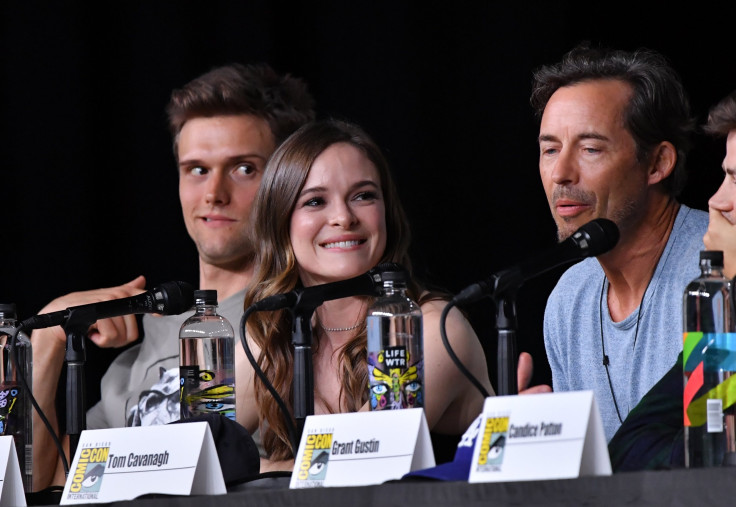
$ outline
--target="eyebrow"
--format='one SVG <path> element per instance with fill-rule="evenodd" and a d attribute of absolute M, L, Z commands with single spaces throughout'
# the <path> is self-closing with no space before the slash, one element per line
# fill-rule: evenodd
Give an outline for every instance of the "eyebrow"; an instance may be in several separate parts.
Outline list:
<path fill-rule="evenodd" d="M 366 186 L 370 186 L 376 189 L 379 189 L 379 185 L 377 185 L 374 181 L 370 180 L 364 180 L 357 182 L 350 187 L 350 191 Z M 300 197 L 306 194 L 323 192 L 327 191 L 327 188 L 323 186 L 317 186 L 313 187 L 305 188 L 300 192 L 299 197 Z"/>
<path fill-rule="evenodd" d="M 610 139 L 608 137 L 598 133 L 592 132 L 584 132 L 575 136 L 575 141 L 590 139 L 594 139 L 603 141 L 607 141 Z M 538 142 L 555 142 L 560 140 L 556 136 L 549 134 L 543 134 L 538 137 Z"/>

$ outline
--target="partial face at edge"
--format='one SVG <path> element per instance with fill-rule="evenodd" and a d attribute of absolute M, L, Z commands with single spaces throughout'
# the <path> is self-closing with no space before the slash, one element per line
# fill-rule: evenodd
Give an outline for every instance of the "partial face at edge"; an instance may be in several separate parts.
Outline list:
<path fill-rule="evenodd" d="M 726 154 L 722 166 L 725 174 L 723 182 L 719 188 L 709 201 L 709 207 L 718 210 L 732 225 L 736 224 L 736 130 L 732 130 L 727 137 L 726 148 Z"/>

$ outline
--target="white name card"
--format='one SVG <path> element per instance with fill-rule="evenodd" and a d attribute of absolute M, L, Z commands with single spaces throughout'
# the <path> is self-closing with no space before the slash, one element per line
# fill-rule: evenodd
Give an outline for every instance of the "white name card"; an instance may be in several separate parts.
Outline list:
<path fill-rule="evenodd" d="M 88 430 L 81 433 L 77 449 L 61 499 L 61 504 L 89 503 L 104 503 L 135 498 L 145 494 L 191 495 L 196 494 L 226 494 L 226 488 L 209 425 L 205 422 L 188 423 L 154 426 Z"/>
<path fill-rule="evenodd" d="M 11 506 L 27 506 L 20 468 L 14 440 L 12 436 L 0 436 L 0 482 L 0 507 Z"/>
<path fill-rule="evenodd" d="M 489 482 L 573 478 L 585 475 L 611 475 L 611 465 L 599 411 L 592 391 L 570 392 L 490 397 L 485 400 L 479 435 L 476 440 L 469 478 L 469 482 Z"/>
<path fill-rule="evenodd" d="M 427 424 L 422 408 L 307 416 L 289 488 L 348 486 L 379 484 L 389 480 L 401 478 L 406 472 L 435 466 L 433 451 Z"/>

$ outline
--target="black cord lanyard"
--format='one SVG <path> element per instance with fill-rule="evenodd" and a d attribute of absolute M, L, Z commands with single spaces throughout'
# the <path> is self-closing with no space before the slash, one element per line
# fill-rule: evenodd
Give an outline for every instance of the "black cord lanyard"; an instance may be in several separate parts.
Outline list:
<path fill-rule="evenodd" d="M 609 368 L 610 361 L 605 351 L 605 344 L 603 330 L 603 314 L 602 310 L 603 304 L 603 298 L 605 291 L 606 277 L 604 273 L 601 289 L 599 303 L 599 317 L 600 333 L 602 353 L 602 363 L 605 368 L 611 394 L 619 421 L 623 424 L 623 420 L 619 408 L 612 384 Z M 642 315 L 642 310 L 645 297 L 654 276 L 653 274 L 648 283 L 642 296 L 638 310 L 635 330 L 634 341 L 632 347 L 632 352 L 634 351 L 638 335 L 639 326 Z"/>

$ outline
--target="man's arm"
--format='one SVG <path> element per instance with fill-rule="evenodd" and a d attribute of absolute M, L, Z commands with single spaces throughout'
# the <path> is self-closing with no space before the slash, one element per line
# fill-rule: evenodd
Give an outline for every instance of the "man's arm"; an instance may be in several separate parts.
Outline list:
<path fill-rule="evenodd" d="M 59 378 L 64 362 L 66 346 L 66 334 L 60 325 L 55 327 L 34 330 L 31 335 L 33 354 L 33 395 L 52 427 L 55 434 L 59 435 L 58 421 L 55 402 Z M 34 489 L 39 490 L 63 480 L 63 468 L 51 434 L 35 410 L 33 420 L 34 445 L 33 449 L 34 479 Z M 44 307 L 39 313 L 48 313 L 62 310 L 74 306 L 134 296 L 142 292 L 145 286 L 145 278 L 140 276 L 130 282 L 120 286 L 89 291 L 71 293 L 54 300 Z M 91 327 L 88 335 L 90 339 L 100 347 L 122 347 L 138 339 L 138 330 L 135 315 L 129 315 L 99 321 Z M 68 454 L 68 443 L 65 452 Z"/>
<path fill-rule="evenodd" d="M 447 301 L 433 300 L 422 304 L 424 340 L 424 387 L 426 394 L 424 408 L 429 430 L 436 433 L 451 435 L 461 435 L 478 414 L 482 411 L 484 398 L 476 388 L 455 365 L 444 346 L 440 333 L 440 320 Z M 488 368 L 484 351 L 478 338 L 470 323 L 457 308 L 451 308 L 445 321 L 446 335 L 455 355 L 486 390 L 491 397 L 495 394 L 488 376 Z"/>

